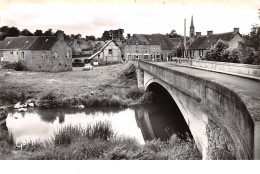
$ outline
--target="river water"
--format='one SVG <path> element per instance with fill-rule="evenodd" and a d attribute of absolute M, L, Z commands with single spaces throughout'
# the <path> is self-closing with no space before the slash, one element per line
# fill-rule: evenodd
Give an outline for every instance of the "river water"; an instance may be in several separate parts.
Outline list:
<path fill-rule="evenodd" d="M 183 138 L 184 136 L 189 130 L 183 118 L 175 113 L 173 113 L 171 108 L 163 107 L 157 107 L 153 104 L 149 105 L 127 108 L 126 109 L 103 107 L 92 107 L 81 110 L 73 108 L 55 108 L 51 109 L 31 108 L 26 111 L 28 112 L 18 112 L 11 109 L 6 120 L 6 125 L 9 132 L 12 132 L 14 140 L 19 142 L 41 140 L 49 140 L 53 137 L 53 132 L 57 131 L 59 128 L 70 125 L 79 125 L 84 128 L 88 125 L 93 124 L 99 121 L 108 121 L 110 122 L 115 133 L 119 136 L 134 138 L 141 144 L 143 144 L 148 140 L 159 138 L 162 140 L 167 140 L 173 133 Z"/>

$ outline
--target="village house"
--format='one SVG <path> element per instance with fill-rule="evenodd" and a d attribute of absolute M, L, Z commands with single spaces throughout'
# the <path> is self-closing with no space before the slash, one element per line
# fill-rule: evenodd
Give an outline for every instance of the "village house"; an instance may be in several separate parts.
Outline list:
<path fill-rule="evenodd" d="M 117 63 L 122 62 L 122 58 L 121 51 L 120 47 L 112 40 L 108 41 L 106 41 L 106 43 L 95 53 L 90 57 L 88 59 L 90 63 L 97 62 L 100 64 L 115 63 Z"/>
<path fill-rule="evenodd" d="M 190 44 L 185 52 L 185 57 L 190 58 L 197 59 L 201 59 L 207 50 L 214 47 L 214 45 L 220 40 L 222 40 L 229 43 L 229 48 L 236 48 L 238 47 L 240 42 L 244 42 L 244 40 L 240 33 L 239 32 L 239 28 L 234 28 L 234 31 L 232 32 L 223 33 L 217 34 L 213 34 L 213 31 L 207 31 L 207 35 L 202 37 L 200 32 L 196 32 L 196 37 L 194 41 Z"/>
<path fill-rule="evenodd" d="M 72 51 L 68 44 L 64 40 L 64 32 L 59 32 L 58 37 L 42 36 L 31 36 L 9 37 L 5 38 L 0 44 L 0 58 L 2 62 L 16 63 L 14 62 L 20 63 L 26 67 L 30 71 L 42 71 L 49 72 L 72 71 Z"/>
<path fill-rule="evenodd" d="M 187 40 L 186 45 L 186 49 L 184 53 L 184 57 L 188 58 L 197 59 L 201 59 L 205 54 L 205 52 L 211 48 L 213 48 L 218 41 L 222 40 L 229 43 L 229 48 L 236 48 L 238 47 L 240 42 L 244 42 L 243 38 L 239 32 L 239 28 L 233 28 L 235 29 L 231 32 L 222 33 L 218 34 L 213 34 L 213 31 L 207 31 L 207 35 L 201 35 L 201 32 L 196 32 L 196 35 L 195 33 L 195 29 L 193 20 L 193 16 L 192 15 L 189 34 L 189 38 Z"/>
<path fill-rule="evenodd" d="M 127 38 L 126 44 L 124 50 L 124 56 L 126 60 L 142 59 L 145 60 L 155 60 L 159 61 L 168 60 L 173 51 L 174 45 L 170 39 L 166 36 L 161 34 L 153 34 L 149 35 L 141 34 L 133 34 L 128 40 Z"/>

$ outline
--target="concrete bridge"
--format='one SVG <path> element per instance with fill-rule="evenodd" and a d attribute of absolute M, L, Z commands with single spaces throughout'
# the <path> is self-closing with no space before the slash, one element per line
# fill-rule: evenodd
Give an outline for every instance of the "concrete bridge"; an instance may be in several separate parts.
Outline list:
<path fill-rule="evenodd" d="M 140 60 L 137 63 L 137 73 L 138 87 L 148 90 L 151 85 L 156 84 L 166 89 L 178 106 L 194 138 L 196 144 L 201 152 L 204 159 L 212 159 L 215 152 L 221 147 L 226 147 L 238 159 L 260 159 L 260 81 L 256 78 L 248 78 L 227 73 L 220 73 L 192 67 L 178 65 L 171 62 L 148 62 Z M 260 69 L 258 66 L 253 74 L 260 74 Z"/>

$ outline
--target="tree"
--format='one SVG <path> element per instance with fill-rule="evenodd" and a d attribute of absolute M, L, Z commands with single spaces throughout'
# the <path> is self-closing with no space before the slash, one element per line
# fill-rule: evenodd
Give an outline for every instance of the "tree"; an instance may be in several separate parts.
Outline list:
<path fill-rule="evenodd" d="M 4 26 L 0 28 L 0 32 L 2 33 L 0 39 L 2 40 L 6 38 L 4 37 L 14 37 L 19 36 L 20 32 L 18 28 L 14 27 L 13 27 Z"/>
<path fill-rule="evenodd" d="M 21 31 L 20 34 L 20 35 L 25 36 L 33 36 L 33 34 L 27 29 L 25 29 Z"/>
<path fill-rule="evenodd" d="M 114 30 L 104 31 L 104 32 L 101 38 L 101 39 L 105 41 L 108 40 L 113 40 L 111 39 L 116 40 L 124 40 L 123 33 L 124 33 L 124 29 L 116 29 L 118 30 Z"/>
<path fill-rule="evenodd" d="M 166 35 L 167 36 L 170 38 L 178 38 L 182 36 L 178 34 L 177 34 L 175 29 L 171 29 L 173 30 L 168 34 L 167 32 Z"/>
<path fill-rule="evenodd" d="M 52 29 L 49 29 L 42 34 L 45 36 L 53 36 L 53 34 Z"/>
<path fill-rule="evenodd" d="M 95 36 L 91 35 L 92 36 L 86 36 L 86 40 L 90 40 L 95 41 L 96 40 Z"/>
<path fill-rule="evenodd" d="M 42 30 L 37 30 L 34 32 L 34 36 L 43 36 L 43 34 Z"/>
<path fill-rule="evenodd" d="M 245 36 L 246 42 L 246 46 L 254 48 L 256 51 L 260 51 L 260 25 L 259 27 L 256 23 L 255 25 L 252 25 L 251 32 L 247 35 Z"/>
<path fill-rule="evenodd" d="M 8 34 L 7 32 L 8 37 L 14 37 L 19 36 L 20 32 L 18 28 L 14 27 L 10 27 L 12 28 L 9 28 Z"/>
<path fill-rule="evenodd" d="M 229 45 L 228 44 L 228 43 L 222 40 L 219 40 L 214 47 L 207 51 L 206 52 L 205 56 L 204 54 L 204 58 L 205 60 L 216 61 L 229 61 L 227 60 L 228 58 L 228 54 L 229 53 L 225 52 Z"/>

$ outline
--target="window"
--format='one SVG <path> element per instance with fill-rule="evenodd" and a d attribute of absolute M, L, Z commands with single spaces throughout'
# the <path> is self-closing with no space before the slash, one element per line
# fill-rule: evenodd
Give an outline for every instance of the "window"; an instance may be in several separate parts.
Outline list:
<path fill-rule="evenodd" d="M 10 52 L 11 55 L 13 55 L 13 52 Z"/>
<path fill-rule="evenodd" d="M 110 54 L 112 54 L 112 49 L 109 49 L 108 52 Z"/>
<path fill-rule="evenodd" d="M 144 59 L 148 59 L 150 57 L 148 55 L 144 55 Z"/>
<path fill-rule="evenodd" d="M 17 52 L 17 56 L 19 53 L 20 52 Z"/>
<path fill-rule="evenodd" d="M 21 57 L 24 58 L 24 52 L 21 52 Z"/>

